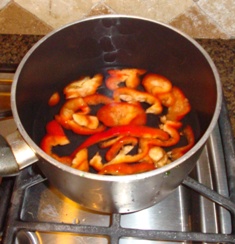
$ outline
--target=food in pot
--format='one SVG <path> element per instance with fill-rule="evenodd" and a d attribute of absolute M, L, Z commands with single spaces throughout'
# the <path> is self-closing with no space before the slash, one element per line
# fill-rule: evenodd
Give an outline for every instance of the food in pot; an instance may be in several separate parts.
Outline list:
<path fill-rule="evenodd" d="M 105 80 L 105 75 L 97 74 L 92 77 L 87 76 L 81 77 L 78 81 L 74 81 L 65 86 L 63 90 L 65 102 L 59 109 L 59 113 L 54 115 L 54 120 L 48 122 L 46 126 L 46 133 L 41 142 L 41 148 L 48 154 L 60 162 L 80 170 L 85 171 L 97 172 L 98 174 L 121 175 L 134 174 L 149 171 L 163 166 L 179 158 L 192 148 L 195 143 L 194 133 L 190 125 L 183 123 L 184 117 L 190 112 L 191 108 L 190 103 L 180 88 L 175 86 L 165 77 L 161 75 L 153 73 L 149 73 L 145 70 L 141 69 L 127 68 L 129 69 L 111 69 L 106 71 L 108 76 Z M 81 144 L 74 150 L 66 155 L 61 156 L 54 152 L 53 147 L 62 147 L 71 143 L 70 137 L 71 133 L 66 132 L 72 131 L 72 136 L 80 137 L 85 135 L 87 136 Z M 50 98 L 48 102 L 49 107 L 59 106 L 60 95 L 57 90 Z M 101 94 L 100 89 L 105 83 L 105 89 L 109 90 L 109 96 Z M 154 125 L 150 127 L 149 120 Z M 96 149 L 92 148 L 96 145 Z"/>

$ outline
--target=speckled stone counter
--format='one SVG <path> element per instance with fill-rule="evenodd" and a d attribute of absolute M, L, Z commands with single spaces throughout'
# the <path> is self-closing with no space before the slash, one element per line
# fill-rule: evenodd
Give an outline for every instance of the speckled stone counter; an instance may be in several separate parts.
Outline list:
<path fill-rule="evenodd" d="M 217 68 L 222 82 L 225 99 L 227 106 L 234 137 L 235 139 L 235 39 L 231 40 L 223 40 L 211 39 L 209 40 L 205 39 L 197 40 L 204 48 L 209 54 L 213 60 Z M 42 36 L 20 35 L 0 35 L 0 67 L 11 65 L 16 67 L 26 53 L 36 42 L 42 38 Z"/>

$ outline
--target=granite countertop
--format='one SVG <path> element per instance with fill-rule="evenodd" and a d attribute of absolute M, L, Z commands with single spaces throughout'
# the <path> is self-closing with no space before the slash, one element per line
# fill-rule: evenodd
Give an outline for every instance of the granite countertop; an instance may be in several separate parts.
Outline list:
<path fill-rule="evenodd" d="M 218 70 L 221 80 L 223 88 L 224 95 L 226 103 L 234 137 L 235 138 L 235 79 L 235 39 L 230 40 L 212 39 L 196 39 L 202 46 L 206 50 L 213 60 Z M 16 67 L 26 53 L 36 42 L 42 38 L 42 36 L 24 35 L 0 35 L 0 67 L 6 67 L 11 66 Z"/>

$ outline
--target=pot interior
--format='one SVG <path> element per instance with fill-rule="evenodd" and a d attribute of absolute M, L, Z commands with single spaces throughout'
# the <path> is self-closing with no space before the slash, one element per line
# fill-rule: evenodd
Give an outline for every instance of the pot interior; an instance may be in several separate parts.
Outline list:
<path fill-rule="evenodd" d="M 114 68 L 139 68 L 165 76 L 175 85 L 181 88 L 188 98 L 193 109 L 189 119 L 194 128 L 197 140 L 205 133 L 211 122 L 216 108 L 218 89 L 214 72 L 209 61 L 199 46 L 179 32 L 159 23 L 137 18 L 118 16 L 108 16 L 99 18 L 94 18 L 69 25 L 47 36 L 34 46 L 23 60 L 19 68 L 15 80 L 16 84 L 13 96 L 13 108 L 28 135 L 38 144 L 45 133 L 45 124 L 59 111 L 57 106 L 50 112 L 46 103 L 53 92 L 62 90 L 66 84 L 85 75 L 91 76 L 101 72 L 105 74 L 107 69 Z M 99 91 L 107 95 L 107 90 L 104 86 Z"/>

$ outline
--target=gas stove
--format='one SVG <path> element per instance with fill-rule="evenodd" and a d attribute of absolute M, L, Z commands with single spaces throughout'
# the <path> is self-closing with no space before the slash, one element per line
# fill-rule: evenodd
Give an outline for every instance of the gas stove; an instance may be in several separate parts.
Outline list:
<path fill-rule="evenodd" d="M 88 210 L 64 196 L 50 185 L 40 172 L 36 165 L 28 167 L 14 177 L 2 178 L 0 186 L 0 243 L 5 244 L 15 243 L 19 244 L 36 243 L 44 244 L 73 243 L 108 243 L 115 244 L 144 243 L 148 244 L 155 243 L 235 243 L 234 227 L 235 221 L 234 217 L 235 209 L 235 158 L 233 138 L 225 103 L 222 108 L 218 123 L 208 140 L 194 170 L 174 192 L 163 201 L 149 208 L 134 213 L 122 214 L 105 214 Z M 10 82 L 14 74 L 1 74 L 0 91 L 4 101 L 0 113 L 0 134 L 5 135 L 16 129 L 9 106 Z"/>

